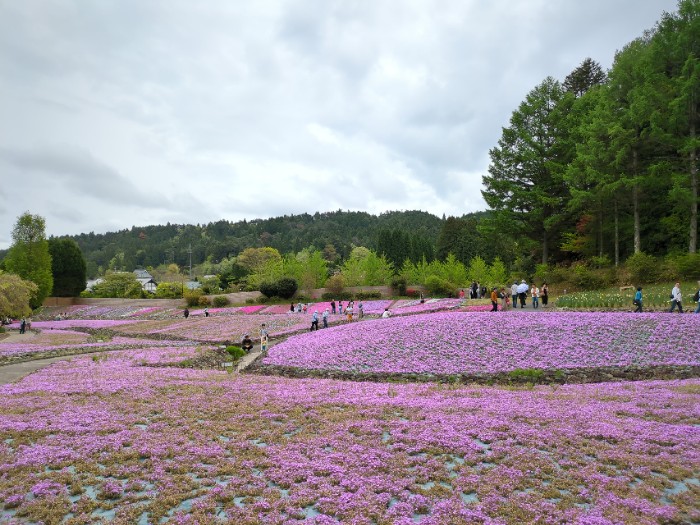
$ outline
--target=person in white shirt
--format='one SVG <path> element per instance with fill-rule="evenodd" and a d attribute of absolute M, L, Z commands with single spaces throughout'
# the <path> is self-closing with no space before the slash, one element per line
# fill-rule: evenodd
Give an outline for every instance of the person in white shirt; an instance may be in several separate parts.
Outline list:
<path fill-rule="evenodd" d="M 391 315 L 391 313 L 388 308 L 385 308 L 385 309 L 382 315 L 382 318 L 389 318 Z"/>
<path fill-rule="evenodd" d="M 525 280 L 523 279 L 517 288 L 518 295 L 520 300 L 521 308 L 525 308 L 526 300 L 526 296 L 529 288 Z"/>
<path fill-rule="evenodd" d="M 518 291 L 518 286 L 517 282 L 514 282 L 510 289 L 511 291 L 513 309 L 517 307 Z"/>
<path fill-rule="evenodd" d="M 669 311 L 671 314 L 677 306 L 679 311 L 679 313 L 683 314 L 682 303 L 682 296 L 680 288 L 680 283 L 676 282 L 674 287 L 671 292 L 671 307 Z"/>

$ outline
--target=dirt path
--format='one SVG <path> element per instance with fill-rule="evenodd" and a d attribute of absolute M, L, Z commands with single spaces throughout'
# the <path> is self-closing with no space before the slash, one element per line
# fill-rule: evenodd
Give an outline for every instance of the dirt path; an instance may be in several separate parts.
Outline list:
<path fill-rule="evenodd" d="M 12 383 L 21 379 L 27 375 L 37 370 L 56 362 L 70 359 L 76 356 L 71 355 L 23 362 L 4 366 L 0 366 L 0 385 Z"/>

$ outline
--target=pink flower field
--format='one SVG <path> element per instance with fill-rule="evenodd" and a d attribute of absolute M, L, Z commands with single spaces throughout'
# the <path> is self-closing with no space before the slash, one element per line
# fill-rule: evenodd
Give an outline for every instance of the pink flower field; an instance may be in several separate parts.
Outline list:
<path fill-rule="evenodd" d="M 512 387 L 470 386 L 451 383 L 367 382 L 223 372 L 170 366 L 212 351 L 187 341 L 150 341 L 142 337 L 173 337 L 215 342 L 238 339 L 245 331 L 256 337 L 261 323 L 265 321 L 275 342 L 264 359 L 265 366 L 326 372 L 446 375 L 497 373 L 522 368 L 700 366 L 700 315 L 545 312 L 470 312 L 444 301 L 439 312 L 426 313 L 424 302 L 392 305 L 392 311 L 406 309 L 414 315 L 346 322 L 343 316 L 331 316 L 332 327 L 309 333 L 311 314 L 270 313 L 265 310 L 230 315 L 121 322 L 101 319 L 61 321 L 46 326 L 26 342 L 0 341 L 0 351 L 10 355 L 68 348 L 100 352 L 58 362 L 0 388 L 0 523 L 62 525 L 103 524 L 337 524 L 378 525 L 565 524 L 584 525 L 700 523 L 700 379 Z M 71 327 L 121 333 L 101 348 Z"/>
<path fill-rule="evenodd" d="M 0 523 L 88 524 L 209 523 L 500 524 L 512 523 L 633 524 L 689 523 L 700 519 L 698 507 L 700 451 L 700 380 L 573 385 L 518 390 L 487 387 L 458 387 L 442 385 L 365 383 L 228 374 L 224 372 L 142 367 L 143 351 L 123 351 L 101 356 L 97 361 L 86 356 L 52 365 L 0 390 Z M 146 356 L 172 362 L 184 349 L 150 349 Z"/>
<path fill-rule="evenodd" d="M 675 317 L 660 313 L 633 315 L 621 313 L 573 313 L 569 312 L 540 314 L 515 312 L 497 314 L 453 312 L 374 320 L 357 325 L 336 327 L 327 331 L 297 335 L 273 347 L 262 363 L 269 365 L 313 369 L 366 373 L 481 374 L 490 374 L 525 368 L 554 369 L 571 369 L 587 367 L 677 365 L 700 365 L 700 350 L 698 339 L 700 332 L 700 316 L 690 315 Z"/>

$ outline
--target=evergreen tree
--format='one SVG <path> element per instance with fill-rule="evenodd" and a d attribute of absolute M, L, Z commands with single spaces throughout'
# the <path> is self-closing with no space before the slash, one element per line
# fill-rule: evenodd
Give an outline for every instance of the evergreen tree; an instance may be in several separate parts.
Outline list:
<path fill-rule="evenodd" d="M 68 238 L 51 238 L 48 242 L 49 252 L 51 256 L 51 262 L 53 281 L 53 296 L 58 297 L 76 297 L 85 289 L 87 277 L 86 263 L 81 251 L 76 242 Z"/>
<path fill-rule="evenodd" d="M 563 180 L 563 175 L 572 153 L 566 138 L 565 117 L 572 102 L 573 96 L 569 99 L 558 81 L 548 77 L 527 95 L 526 99 L 512 115 L 509 128 L 504 128 L 497 147 L 490 150 L 491 162 L 488 175 L 483 177 L 485 189 L 482 193 L 486 201 L 496 214 L 506 219 L 504 224 L 510 226 L 511 233 L 529 238 L 533 248 L 539 248 L 543 264 L 547 263 L 550 251 L 556 244 L 568 198 L 568 189 Z"/>
<path fill-rule="evenodd" d="M 40 306 L 45 298 L 50 295 L 53 285 L 53 278 L 51 268 L 51 257 L 45 234 L 45 221 L 43 217 L 26 212 L 18 218 L 12 233 L 13 242 L 5 259 L 5 266 L 8 271 L 36 284 L 37 290 L 30 303 L 31 308 L 36 308 Z"/>
<path fill-rule="evenodd" d="M 590 89 L 595 86 L 604 84 L 606 80 L 606 75 L 600 64 L 590 58 L 586 58 L 579 67 L 567 76 L 563 83 L 564 89 L 577 97 L 581 97 Z"/>

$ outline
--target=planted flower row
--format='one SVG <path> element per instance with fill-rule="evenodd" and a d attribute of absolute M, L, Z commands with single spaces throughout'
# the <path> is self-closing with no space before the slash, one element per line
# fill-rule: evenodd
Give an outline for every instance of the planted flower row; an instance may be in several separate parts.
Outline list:
<path fill-rule="evenodd" d="M 665 314 L 582 313 L 552 312 L 545 314 L 521 313 L 505 315 L 451 312 L 373 320 L 358 324 L 340 326 L 324 332 L 313 332 L 292 337 L 272 348 L 262 363 L 269 365 L 307 369 L 364 373 L 467 375 L 500 373 L 518 369 L 571 369 L 597 367 L 700 366 L 697 335 L 700 331 L 700 316 L 672 316 Z"/>
<path fill-rule="evenodd" d="M 430 385 L 363 383 L 237 375 L 211 371 L 141 367 L 145 360 L 169 362 L 195 350 L 153 348 L 61 362 L 0 390 L 0 521 L 10 523 L 184 523 L 283 523 L 508 524 L 512 523 L 635 524 L 687 523 L 700 521 L 698 506 L 700 450 L 699 380 L 543 387 L 528 390 Z"/>

